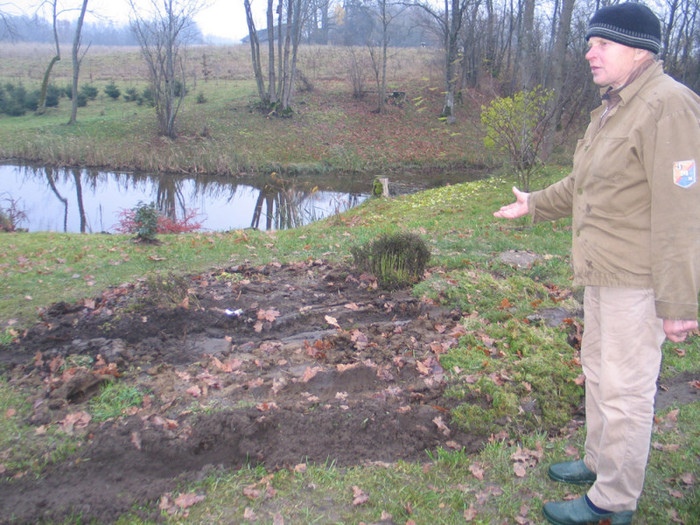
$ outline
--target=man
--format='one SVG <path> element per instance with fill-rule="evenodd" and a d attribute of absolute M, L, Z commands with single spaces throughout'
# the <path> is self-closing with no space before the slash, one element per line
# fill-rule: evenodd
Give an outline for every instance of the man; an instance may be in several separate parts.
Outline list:
<path fill-rule="evenodd" d="M 603 104 L 591 113 L 591 123 L 575 151 L 572 174 L 543 190 L 529 194 L 513 189 L 517 201 L 496 211 L 495 217 L 514 218 L 530 214 L 536 222 L 572 216 L 572 261 L 575 285 L 584 285 L 584 332 L 580 357 L 586 380 L 586 438 L 584 459 L 552 465 L 548 473 L 553 480 L 591 486 L 586 495 L 570 501 L 546 503 L 542 511 L 549 522 L 559 525 L 594 523 L 630 524 L 642 490 L 653 425 L 654 400 L 664 338 L 678 343 L 698 327 L 698 294 L 700 290 L 700 184 L 697 180 L 697 163 L 700 159 L 700 97 L 662 72 L 662 63 L 655 60 L 661 44 L 660 21 L 649 9 L 638 3 L 625 3 L 602 8 L 593 15 L 587 30 L 588 50 L 586 54 L 595 83 L 602 88 Z"/>

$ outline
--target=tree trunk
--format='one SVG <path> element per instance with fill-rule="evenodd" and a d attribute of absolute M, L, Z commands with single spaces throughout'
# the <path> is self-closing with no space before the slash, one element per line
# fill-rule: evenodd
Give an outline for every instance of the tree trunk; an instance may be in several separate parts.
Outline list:
<path fill-rule="evenodd" d="M 251 5 L 250 0 L 244 0 L 244 6 L 246 13 L 246 19 L 248 27 L 251 49 L 251 58 L 258 91 L 258 95 L 262 104 L 266 106 L 269 105 L 269 97 L 266 93 L 260 55 L 260 50 L 259 41 L 252 14 Z M 268 6 L 272 4 L 272 0 L 268 0 Z M 268 26 L 268 36 L 270 35 Z"/>
<path fill-rule="evenodd" d="M 80 14 L 76 26 L 71 55 L 72 57 L 73 72 L 72 77 L 72 104 L 71 115 L 68 124 L 70 125 L 75 123 L 77 118 L 78 98 L 78 86 L 79 72 L 81 60 L 79 54 L 81 34 L 85 13 L 87 8 L 88 0 L 83 0 Z"/>
<path fill-rule="evenodd" d="M 275 49 L 274 12 L 274 8 L 273 4 L 274 0 L 268 0 L 267 15 L 268 45 L 268 88 L 267 105 L 277 102 L 276 92 Z M 281 0 L 280 1 L 280 10 L 281 8 Z"/>
<path fill-rule="evenodd" d="M 46 106 L 46 101 L 48 86 L 50 75 L 55 64 L 61 59 L 60 52 L 60 46 L 57 29 L 57 0 L 53 0 L 52 6 L 53 12 L 52 17 L 53 33 L 56 50 L 56 54 L 50 62 L 45 72 L 41 87 L 37 110 L 36 113 L 41 115 L 45 112 Z"/>
<path fill-rule="evenodd" d="M 519 46 L 519 72 L 517 82 L 517 90 L 528 90 L 534 87 L 537 79 L 536 58 L 536 46 L 534 20 L 535 0 L 523 0 L 522 15 L 522 22 L 519 34 L 518 44 Z"/>
<path fill-rule="evenodd" d="M 562 0 L 562 9 L 551 58 L 552 69 L 549 77 L 550 81 L 547 86 L 553 93 L 548 112 L 551 116 L 550 123 L 547 129 L 542 152 L 544 158 L 547 159 L 552 150 L 554 133 L 560 127 L 565 95 L 563 91 L 567 50 L 567 44 L 571 30 L 571 23 L 575 0 Z"/>

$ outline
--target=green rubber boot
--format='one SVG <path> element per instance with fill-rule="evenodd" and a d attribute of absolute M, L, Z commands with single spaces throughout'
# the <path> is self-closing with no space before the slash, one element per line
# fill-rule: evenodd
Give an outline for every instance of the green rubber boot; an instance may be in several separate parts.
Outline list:
<path fill-rule="evenodd" d="M 614 525 L 630 525 L 634 511 L 611 512 L 603 514 L 598 514 L 593 511 L 585 500 L 585 495 L 577 499 L 561 502 L 549 502 L 544 505 L 543 509 L 543 513 L 548 522 L 555 525 L 593 525 L 597 524 Z"/>
<path fill-rule="evenodd" d="M 578 485 L 583 485 L 595 483 L 596 478 L 596 474 L 589 469 L 582 460 L 573 461 L 553 464 L 549 468 L 548 473 L 550 478 L 555 481 Z"/>

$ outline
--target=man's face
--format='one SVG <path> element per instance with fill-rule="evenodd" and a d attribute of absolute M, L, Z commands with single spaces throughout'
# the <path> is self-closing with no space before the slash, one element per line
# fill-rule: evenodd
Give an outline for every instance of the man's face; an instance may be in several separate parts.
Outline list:
<path fill-rule="evenodd" d="M 589 63 L 595 84 L 602 87 L 611 86 L 615 88 L 623 86 L 643 56 L 644 51 L 617 43 L 600 37 L 591 37 L 588 41 L 589 48 L 585 56 Z"/>

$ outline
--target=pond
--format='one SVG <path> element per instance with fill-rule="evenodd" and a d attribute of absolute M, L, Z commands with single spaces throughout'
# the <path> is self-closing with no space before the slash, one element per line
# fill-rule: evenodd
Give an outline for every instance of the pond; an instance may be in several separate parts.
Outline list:
<path fill-rule="evenodd" d="M 369 196 L 372 181 L 338 183 L 320 188 L 318 178 L 296 178 L 286 179 L 276 176 L 237 179 L 206 177 L 197 178 L 180 176 L 109 172 L 81 169 L 60 169 L 0 164 L 0 210 L 13 215 L 18 227 L 31 231 L 81 232 L 85 233 L 118 232 L 126 212 L 141 204 L 154 203 L 163 215 L 178 222 L 199 223 L 202 231 L 225 231 L 252 227 L 265 230 L 293 228 L 346 210 L 362 202 Z"/>
<path fill-rule="evenodd" d="M 162 214 L 180 224 L 200 224 L 200 231 L 225 231 L 248 228 L 275 230 L 293 228 L 339 213 L 359 204 L 369 197 L 375 175 L 365 174 L 330 173 L 321 175 L 284 177 L 274 174 L 264 177 L 197 177 L 168 174 L 124 173 L 74 168 L 70 169 L 0 164 L 0 232 L 2 228 L 2 215 L 10 216 L 17 227 L 33 232 L 44 231 L 79 233 L 119 232 L 124 223 L 125 213 L 140 205 L 155 204 Z M 406 173 L 391 181 L 392 193 L 405 193 L 436 186 L 480 178 L 477 172 L 459 172 L 427 175 L 423 173 Z"/>

